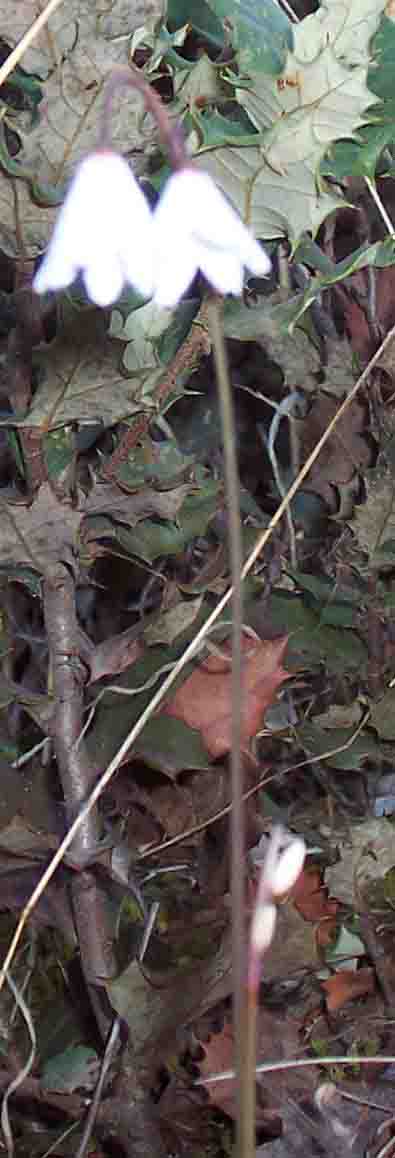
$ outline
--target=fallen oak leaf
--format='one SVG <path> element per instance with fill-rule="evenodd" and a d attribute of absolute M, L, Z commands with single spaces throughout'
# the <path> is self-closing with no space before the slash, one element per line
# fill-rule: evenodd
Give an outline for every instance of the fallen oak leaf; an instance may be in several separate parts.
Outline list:
<path fill-rule="evenodd" d="M 232 742 L 232 695 L 231 646 L 226 640 L 221 646 L 221 655 L 210 655 L 199 664 L 164 707 L 165 714 L 178 718 L 190 727 L 199 731 L 203 742 L 211 757 L 215 759 L 224 756 L 230 751 Z M 281 666 L 289 637 L 283 636 L 274 640 L 252 640 L 248 635 L 242 635 L 243 664 L 242 675 L 242 718 L 241 739 L 242 745 L 245 749 L 261 727 L 266 709 L 272 704 L 277 690 L 290 675 Z"/>

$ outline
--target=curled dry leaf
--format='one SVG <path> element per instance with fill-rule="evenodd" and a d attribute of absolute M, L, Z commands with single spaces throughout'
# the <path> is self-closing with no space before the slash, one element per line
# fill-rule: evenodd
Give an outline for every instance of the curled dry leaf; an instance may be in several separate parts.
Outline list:
<path fill-rule="evenodd" d="M 165 707 L 166 714 L 177 718 L 200 732 L 204 745 L 213 758 L 221 757 L 230 751 L 232 724 L 231 652 L 229 641 L 221 644 L 221 655 L 211 655 L 201 663 L 185 681 Z M 254 640 L 244 635 L 242 639 L 243 667 L 242 745 L 246 747 L 262 725 L 265 712 L 272 703 L 277 690 L 289 676 L 281 665 L 287 645 L 287 637 L 281 637 L 275 640 Z"/>

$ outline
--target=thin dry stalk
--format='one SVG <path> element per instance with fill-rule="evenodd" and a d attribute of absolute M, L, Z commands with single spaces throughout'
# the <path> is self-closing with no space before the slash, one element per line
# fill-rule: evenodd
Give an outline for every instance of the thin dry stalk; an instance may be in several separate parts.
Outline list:
<path fill-rule="evenodd" d="M 40 32 L 47 24 L 50 17 L 63 0 L 48 0 L 48 3 L 21 39 L 15 48 L 9 55 L 3 64 L 0 68 L 0 86 L 4 83 L 16 66 L 20 61 L 27 50 L 37 37 Z"/>

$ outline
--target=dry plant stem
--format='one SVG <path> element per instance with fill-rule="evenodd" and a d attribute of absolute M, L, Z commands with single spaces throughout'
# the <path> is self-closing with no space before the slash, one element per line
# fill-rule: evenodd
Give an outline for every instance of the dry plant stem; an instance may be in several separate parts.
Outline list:
<path fill-rule="evenodd" d="M 170 393 L 177 388 L 180 377 L 186 373 L 190 376 L 194 368 L 202 357 L 210 353 L 210 345 L 206 329 L 207 319 L 207 305 L 203 303 L 192 324 L 189 334 L 179 348 L 170 364 L 163 368 L 163 376 L 154 392 L 154 402 L 160 408 Z M 102 477 L 118 482 L 117 473 L 120 465 L 127 460 L 129 454 L 141 437 L 148 433 L 152 414 L 138 415 L 122 436 L 119 443 L 103 467 L 102 472 Z"/>
<path fill-rule="evenodd" d="M 388 233 L 391 237 L 395 237 L 395 231 L 394 226 L 377 191 L 375 183 L 371 178 L 365 176 L 364 180 L 372 198 L 374 201 L 383 221 Z"/>
<path fill-rule="evenodd" d="M 50 0 L 39 15 L 0 68 L 0 86 L 4 83 L 10 74 L 22 58 L 27 49 L 34 41 L 39 33 L 46 25 L 50 17 L 63 0 Z"/>
<path fill-rule="evenodd" d="M 281 1072 L 288 1069 L 310 1068 L 314 1066 L 361 1065 L 377 1064 L 381 1066 L 395 1063 L 395 1055 L 354 1056 L 336 1055 L 317 1058 L 296 1058 L 258 1064 L 254 1070 L 257 1075 L 269 1073 Z M 195 1086 L 206 1085 L 222 1081 L 229 1081 L 235 1076 L 233 1070 L 227 1070 L 219 1073 L 200 1078 L 195 1081 Z"/>
<path fill-rule="evenodd" d="M 24 929 L 31 913 L 93 807 L 130 750 L 146 724 L 160 705 L 186 665 L 193 657 L 197 649 L 232 597 L 232 587 L 226 592 L 155 694 L 147 707 L 143 712 L 98 780 L 90 795 L 58 848 L 23 910 L 0 971 L 0 990 L 3 985 Z M 383 353 L 395 338 L 395 324 L 390 330 L 339 408 L 278 507 L 267 528 L 258 536 L 257 541 L 243 568 L 242 578 L 246 577 L 279 523 L 287 507 L 299 489 L 342 416 L 346 413 L 348 407 L 368 378 L 371 372 L 382 357 Z M 2 506 L 7 509 L 7 503 Z"/>
<path fill-rule="evenodd" d="M 243 1045 L 245 1016 L 244 997 L 245 957 L 245 874 L 244 869 L 245 849 L 243 803 L 243 782 L 241 752 L 242 679 L 241 637 L 243 623 L 241 577 L 243 563 L 238 468 L 233 403 L 222 320 L 222 300 L 213 294 L 207 301 L 208 324 L 212 343 L 221 415 L 227 502 L 232 589 L 232 736 L 231 769 L 232 803 L 230 831 L 230 862 L 231 874 L 233 975 L 233 1019 L 237 1081 L 237 1124 L 236 1153 L 250 1158 L 243 1146 L 244 1123 L 244 1087 Z"/>
<path fill-rule="evenodd" d="M 108 1037 L 102 1062 L 99 1077 L 87 1116 L 81 1139 L 76 1153 L 75 1158 L 84 1158 L 91 1138 L 97 1116 L 98 1108 L 100 1104 L 108 1071 L 112 1061 L 119 1042 L 120 1030 L 120 1018 L 117 1016 L 114 1020 Z"/>
<path fill-rule="evenodd" d="M 74 580 L 68 568 L 59 563 L 44 582 L 44 613 L 48 639 L 55 705 L 52 732 L 59 773 L 64 793 L 68 823 L 72 822 L 89 795 L 96 773 L 83 743 L 77 744 L 83 722 L 86 670 L 79 657 L 78 649 L 79 629 L 76 613 Z M 72 885 L 74 915 L 79 938 L 83 968 L 88 983 L 104 977 L 112 976 L 115 968 L 112 956 L 107 916 L 102 894 L 98 889 L 94 875 L 86 869 L 73 874 Z M 70 850 L 72 862 L 79 870 L 94 859 L 101 836 L 100 818 L 96 807 L 90 811 L 80 828 Z"/>

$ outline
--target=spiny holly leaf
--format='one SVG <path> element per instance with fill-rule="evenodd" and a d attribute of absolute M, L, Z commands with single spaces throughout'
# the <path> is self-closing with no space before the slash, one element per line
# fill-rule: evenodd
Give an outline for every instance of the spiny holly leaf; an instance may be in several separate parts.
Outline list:
<path fill-rule="evenodd" d="M 325 5 L 295 28 L 295 50 L 289 53 L 281 81 L 258 71 L 251 72 L 249 78 L 236 79 L 228 73 L 227 79 L 234 84 L 236 98 L 262 136 L 257 147 L 237 148 L 222 147 L 204 154 L 200 162 L 212 175 L 257 235 L 274 239 L 288 234 L 293 245 L 305 230 L 315 235 L 324 218 L 343 203 L 324 185 L 318 186 L 317 174 L 320 161 L 331 143 L 340 138 L 351 138 L 367 118 L 367 110 L 378 101 L 367 85 L 369 58 L 368 47 L 384 8 L 383 0 L 365 0 L 361 7 L 355 0 L 345 11 L 342 2 Z"/>
<path fill-rule="evenodd" d="M 226 19 L 226 27 L 231 30 L 233 48 L 237 51 L 240 70 L 249 72 L 253 69 L 260 69 L 277 75 L 283 66 L 286 52 L 292 41 L 293 26 L 284 10 L 273 0 L 209 0 L 211 8 L 222 21 Z"/>
<path fill-rule="evenodd" d="M 363 63 L 368 65 L 370 58 L 369 46 L 386 6 L 384 0 L 350 0 L 346 3 L 342 0 L 323 0 L 318 10 L 296 25 L 294 29 L 295 56 L 301 63 L 313 61 L 329 44 L 333 46 L 338 59 L 347 61 L 350 68 Z"/>
<path fill-rule="evenodd" d="M 297 161 L 308 160 L 314 169 L 330 144 L 340 138 L 352 137 L 357 129 L 367 118 L 367 111 L 378 99 L 367 86 L 369 59 L 368 42 L 376 30 L 384 6 L 381 0 L 366 0 L 366 4 L 352 3 L 345 10 L 344 3 L 325 4 L 315 13 L 298 24 L 294 30 L 295 50 L 288 53 L 286 64 L 280 83 L 272 77 L 258 73 L 250 75 L 250 81 L 237 88 L 237 98 L 259 130 L 267 130 L 264 141 L 264 154 L 268 162 L 281 172 Z"/>
<path fill-rule="evenodd" d="M 395 558 L 395 476 L 389 468 L 380 463 L 377 468 L 367 473 L 366 480 L 367 501 L 356 508 L 351 525 L 358 545 L 367 554 L 369 566 L 375 568 L 393 567 Z"/>
<path fill-rule="evenodd" d="M 124 0 L 115 0 L 109 8 L 102 8 L 88 0 L 69 0 L 50 17 L 49 30 L 44 29 L 26 54 L 23 65 L 40 78 L 42 97 L 36 116 L 28 118 L 25 110 L 12 108 L 12 128 L 18 135 L 20 147 L 17 157 L 10 156 L 4 131 L 0 134 L 0 209 L 2 246 L 14 257 L 17 253 L 14 187 L 10 176 L 18 176 L 18 216 L 22 229 L 22 239 L 27 256 L 35 256 L 43 249 L 51 232 L 57 206 L 61 201 L 66 182 L 77 161 L 97 144 L 105 81 L 117 65 L 129 65 L 129 38 L 137 23 L 135 5 L 125 5 Z M 111 129 L 114 147 L 130 152 L 142 143 L 136 120 L 139 98 L 129 91 L 128 95 L 116 101 L 112 117 Z M 6 0 L 0 0 L 1 38 L 13 46 L 28 29 L 37 13 L 31 0 L 19 0 L 13 9 Z M 152 0 L 151 9 L 158 5 L 158 0 Z"/>
<path fill-rule="evenodd" d="M 87 500 L 80 492 L 78 509 L 58 496 L 48 482 L 41 486 L 30 505 L 26 501 L 12 502 L 1 501 L 2 531 L 0 542 L 0 563 L 31 564 L 41 574 L 60 560 L 75 565 L 81 547 L 94 554 L 94 543 L 103 536 L 117 540 L 117 534 L 124 530 L 126 535 L 139 521 L 150 524 L 147 515 L 153 514 L 160 519 L 175 519 L 183 504 L 190 488 L 187 484 L 166 492 L 160 492 L 146 487 L 134 494 L 124 494 L 115 487 L 97 484 Z"/>
<path fill-rule="evenodd" d="M 81 512 L 72 508 L 70 504 L 62 503 L 48 484 L 43 484 L 31 504 L 23 503 L 2 503 L 2 530 L 0 546 L 0 562 L 7 562 L 31 564 L 41 573 L 60 560 L 71 563 L 74 554 L 75 544 L 81 521 Z"/>
<path fill-rule="evenodd" d="M 28 413 L 18 425 L 37 426 L 49 430 L 74 421 L 100 421 L 107 426 L 144 409 L 144 398 L 149 409 L 150 401 L 149 394 L 163 371 L 159 368 L 154 369 L 148 365 L 132 378 L 124 376 L 119 367 L 119 347 L 110 336 L 106 335 L 105 320 L 98 310 L 86 310 L 82 312 L 72 311 L 63 320 L 63 328 L 53 341 L 40 349 L 40 360 L 41 380 Z"/>
<path fill-rule="evenodd" d="M 315 171 L 306 161 L 290 165 L 286 175 L 277 172 L 266 162 L 259 148 L 240 149 L 225 147 L 198 156 L 195 161 L 211 175 L 258 237 L 274 239 L 288 235 L 293 247 L 306 230 L 315 236 L 321 224 L 329 214 L 343 205 L 344 201 L 326 188 L 318 190 Z"/>
<path fill-rule="evenodd" d="M 232 714 L 232 682 L 229 644 L 221 644 L 223 659 L 215 655 L 210 656 L 200 664 L 178 689 L 165 708 L 167 714 L 182 720 L 191 727 L 200 731 L 205 746 L 213 759 L 222 756 L 231 750 Z M 287 636 L 271 641 L 253 641 L 244 635 L 242 743 L 245 747 L 261 726 L 266 709 L 271 705 L 277 690 L 288 676 L 281 664 L 287 644 Z"/>

